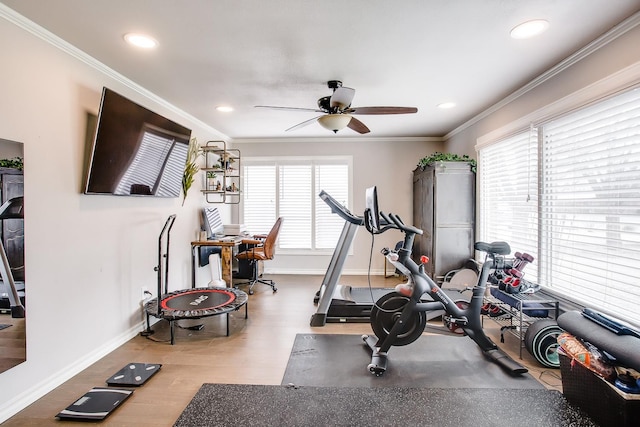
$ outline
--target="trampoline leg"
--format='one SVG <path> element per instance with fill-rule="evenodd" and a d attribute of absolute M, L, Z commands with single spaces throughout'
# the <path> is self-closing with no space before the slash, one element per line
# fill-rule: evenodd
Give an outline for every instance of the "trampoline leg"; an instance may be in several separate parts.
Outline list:
<path fill-rule="evenodd" d="M 228 337 L 230 334 L 230 327 L 229 323 L 230 323 L 229 313 L 226 313 L 226 336 Z"/>
<path fill-rule="evenodd" d="M 170 339 L 171 345 L 174 345 L 174 340 L 175 342 L 174 335 L 174 322 L 172 319 L 170 322 L 169 320 L 170 326 Z"/>
<path fill-rule="evenodd" d="M 245 302 L 245 319 L 248 319 L 248 300 L 246 304 Z"/>
<path fill-rule="evenodd" d="M 148 311 L 146 314 L 146 318 L 147 328 L 145 332 L 148 335 L 152 334 L 154 332 L 151 330 L 150 321 L 150 317 Z"/>

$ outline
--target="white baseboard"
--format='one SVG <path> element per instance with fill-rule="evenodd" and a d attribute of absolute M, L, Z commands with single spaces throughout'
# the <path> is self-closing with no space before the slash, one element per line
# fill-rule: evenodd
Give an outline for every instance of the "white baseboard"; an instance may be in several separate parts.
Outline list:
<path fill-rule="evenodd" d="M 122 345 L 137 335 L 144 327 L 143 321 L 132 327 L 128 330 L 78 360 L 74 361 L 65 368 L 53 373 L 42 381 L 20 394 L 0 405 L 0 424 L 73 377 Z"/>

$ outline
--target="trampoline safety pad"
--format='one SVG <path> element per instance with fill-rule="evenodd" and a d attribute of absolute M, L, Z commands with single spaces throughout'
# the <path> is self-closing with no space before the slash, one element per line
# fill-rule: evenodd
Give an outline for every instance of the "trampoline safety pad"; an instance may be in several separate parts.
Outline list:
<path fill-rule="evenodd" d="M 171 292 L 164 295 L 160 298 L 160 310 L 158 307 L 158 298 L 154 298 L 148 301 L 145 305 L 145 309 L 146 313 L 155 317 L 170 320 L 191 319 L 195 319 L 227 313 L 237 310 L 247 303 L 248 297 L 246 292 L 234 288 L 220 287 L 209 287 L 205 288 L 195 288 Z"/>

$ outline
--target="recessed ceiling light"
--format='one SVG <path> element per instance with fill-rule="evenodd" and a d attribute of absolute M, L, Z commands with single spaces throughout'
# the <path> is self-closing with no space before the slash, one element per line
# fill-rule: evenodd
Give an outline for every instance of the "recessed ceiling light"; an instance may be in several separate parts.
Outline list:
<path fill-rule="evenodd" d="M 216 107 L 216 110 L 220 112 L 231 112 L 234 110 L 233 107 L 229 106 L 223 106 L 225 105 Z"/>
<path fill-rule="evenodd" d="M 128 33 L 124 35 L 125 41 L 130 44 L 140 48 L 150 49 L 154 48 L 159 44 L 156 40 L 148 36 L 142 34 L 136 33 Z"/>
<path fill-rule="evenodd" d="M 441 109 L 450 109 L 455 107 L 457 103 L 453 102 L 443 102 L 445 103 L 438 104 L 437 107 Z"/>
<path fill-rule="evenodd" d="M 517 39 L 524 39 L 528 38 L 533 37 L 540 34 L 546 30 L 549 26 L 549 21 L 542 19 L 538 19 L 536 20 L 531 20 L 518 25 L 511 30 L 510 34 L 512 38 Z"/>

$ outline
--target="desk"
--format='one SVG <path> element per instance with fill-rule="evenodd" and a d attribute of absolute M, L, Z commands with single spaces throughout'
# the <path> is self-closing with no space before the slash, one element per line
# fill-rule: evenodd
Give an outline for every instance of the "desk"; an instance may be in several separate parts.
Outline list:
<path fill-rule="evenodd" d="M 233 287 L 232 276 L 233 248 L 240 245 L 242 241 L 242 237 L 239 237 L 233 240 L 217 240 L 195 241 L 191 241 L 192 271 L 192 287 L 195 287 L 196 283 L 196 279 L 197 257 L 196 252 L 199 247 L 208 246 L 212 246 L 221 247 L 222 278 L 226 283 L 228 287 Z"/>

